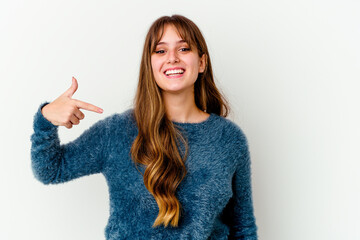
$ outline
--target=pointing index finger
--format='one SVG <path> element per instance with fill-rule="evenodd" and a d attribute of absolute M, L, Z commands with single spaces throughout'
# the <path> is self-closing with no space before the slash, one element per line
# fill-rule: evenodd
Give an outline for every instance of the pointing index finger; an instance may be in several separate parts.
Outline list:
<path fill-rule="evenodd" d="M 96 106 L 89 103 L 83 102 L 79 100 L 72 99 L 75 100 L 76 106 L 82 109 L 83 109 L 99 113 L 102 113 L 103 111 L 104 110 Z"/>

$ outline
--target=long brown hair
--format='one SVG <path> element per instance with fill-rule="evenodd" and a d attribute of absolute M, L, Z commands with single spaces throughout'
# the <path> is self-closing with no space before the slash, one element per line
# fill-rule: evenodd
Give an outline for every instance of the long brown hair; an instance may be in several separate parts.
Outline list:
<path fill-rule="evenodd" d="M 151 56 L 155 50 L 157 44 L 162 37 L 166 25 L 171 24 L 176 28 L 180 36 L 192 47 L 196 47 L 200 57 L 205 53 L 206 65 L 204 72 L 199 74 L 194 86 L 195 104 L 200 110 L 226 117 L 230 111 L 227 101 L 220 93 L 215 84 L 208 49 L 204 38 L 198 27 L 189 19 L 180 15 L 159 17 L 150 27 L 145 40 L 140 67 L 139 78 L 137 89 L 134 100 L 134 115 L 138 129 L 138 134 L 132 145 L 130 152 L 135 165 L 142 164 L 146 167 L 143 177 L 144 183 L 149 192 L 154 196 L 159 208 L 159 212 L 157 217 L 154 222 L 153 227 L 163 224 L 167 227 L 170 221 L 172 227 L 177 227 L 179 222 L 181 206 L 176 196 L 176 189 L 187 173 L 185 163 L 188 153 L 188 148 L 186 136 L 183 136 L 181 131 L 167 117 L 164 104 L 161 93 L 162 89 L 156 84 L 153 73 L 151 63 Z M 185 147 L 185 153 L 181 154 L 178 148 L 181 140 Z"/>

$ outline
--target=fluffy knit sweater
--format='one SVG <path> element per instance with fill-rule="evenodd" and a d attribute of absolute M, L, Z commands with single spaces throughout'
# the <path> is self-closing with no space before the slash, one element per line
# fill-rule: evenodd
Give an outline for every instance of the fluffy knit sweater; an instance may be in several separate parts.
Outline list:
<path fill-rule="evenodd" d="M 177 188 L 176 195 L 181 205 L 181 213 L 178 227 L 165 226 L 152 227 L 159 210 L 154 198 L 145 187 L 142 176 L 138 171 L 130 156 L 130 148 L 138 132 L 132 108 L 120 113 L 115 113 L 97 122 L 87 129 L 75 140 L 65 144 L 61 144 L 58 136 L 58 126 L 54 125 L 42 115 L 41 108 L 50 102 L 42 102 L 35 114 L 33 125 L 34 132 L 31 136 L 31 162 L 32 170 L 36 179 L 45 184 L 54 184 L 63 183 L 87 175 L 99 173 L 104 175 L 109 189 L 110 209 L 110 214 L 104 233 L 107 240 L 138 239 L 165 240 L 183 240 L 187 239 L 202 240 L 215 240 L 236 239 L 253 240 L 257 239 L 257 231 L 252 200 L 251 181 L 250 156 L 247 139 L 240 127 L 230 120 L 213 113 L 204 121 L 197 123 L 182 123 L 173 121 L 187 137 L 189 148 L 189 153 L 185 163 L 188 173 Z M 144 174 L 145 168 L 139 165 L 138 169 Z"/>

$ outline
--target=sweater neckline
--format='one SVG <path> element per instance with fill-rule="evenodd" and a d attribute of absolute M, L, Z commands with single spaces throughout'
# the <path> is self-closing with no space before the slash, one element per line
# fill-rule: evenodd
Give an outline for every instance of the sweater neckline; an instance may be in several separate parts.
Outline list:
<path fill-rule="evenodd" d="M 212 134 L 217 131 L 221 125 L 219 121 L 221 119 L 220 116 L 215 113 L 210 113 L 210 116 L 206 119 L 201 122 L 197 122 L 193 123 L 189 122 L 182 123 L 182 122 L 171 121 L 174 125 L 177 128 L 181 131 L 185 133 L 189 141 L 195 141 L 199 140 L 203 143 L 201 144 L 206 144 L 210 141 L 215 141 L 217 138 L 217 134 Z M 133 115 L 132 118 L 135 123 L 135 119 Z"/>
<path fill-rule="evenodd" d="M 203 130 L 207 132 L 210 127 L 214 125 L 213 123 L 217 120 L 219 116 L 215 113 L 210 113 L 210 116 L 206 119 L 201 122 L 197 122 L 193 123 L 192 122 L 188 122 L 182 123 L 184 122 L 171 121 L 173 124 L 181 129 L 182 129 L 189 133 L 194 133 L 197 135 Z M 131 113 L 133 121 L 135 122 L 135 117 L 133 116 L 134 112 L 133 114 L 134 109 L 131 109 Z"/>
<path fill-rule="evenodd" d="M 218 115 L 214 113 L 210 113 L 210 116 L 206 119 L 201 122 L 192 123 L 190 122 L 186 122 L 184 123 L 180 122 L 172 121 L 175 126 L 186 135 L 186 138 L 190 141 L 198 141 L 202 143 L 200 144 L 207 144 L 210 142 L 214 141 L 218 138 L 218 134 L 215 134 L 218 130 L 220 126 L 220 122 L 217 121 L 218 117 L 217 118 Z"/>
<path fill-rule="evenodd" d="M 204 120 L 200 122 L 182 122 L 172 121 L 172 123 L 173 123 L 184 128 L 188 129 L 192 129 L 192 128 L 196 129 L 197 128 L 201 128 L 206 126 L 211 123 L 214 119 L 216 115 L 215 113 L 210 113 L 210 115 Z"/>

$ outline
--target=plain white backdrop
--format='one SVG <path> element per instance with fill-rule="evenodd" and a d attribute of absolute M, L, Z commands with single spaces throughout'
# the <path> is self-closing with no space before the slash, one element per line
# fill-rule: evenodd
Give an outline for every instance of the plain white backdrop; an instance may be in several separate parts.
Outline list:
<path fill-rule="evenodd" d="M 1 103 L 0 166 L 0 239 L 7 240 L 29 239 L 44 240 L 82 239 L 87 240 L 104 239 L 104 230 L 109 214 L 108 190 L 104 177 L 100 174 L 84 177 L 64 184 L 45 186 L 33 177 L 30 162 L 30 139 L 34 115 L 41 102 L 54 100 L 71 86 L 72 75 L 78 79 L 79 87 L 73 97 L 104 108 L 103 114 L 84 111 L 86 118 L 71 129 L 60 127 L 59 134 L 62 144 L 73 140 L 94 123 L 116 112 L 122 112 L 131 106 L 136 87 L 141 53 L 146 32 L 153 21 L 162 15 L 181 14 L 193 20 L 203 32 L 208 45 L 218 86 L 231 103 L 232 113 L 229 117 L 243 129 L 248 138 L 252 160 L 252 180 L 255 214 L 259 231 L 259 240 L 351 240 L 360 239 L 358 228 L 360 224 L 360 177 L 359 173 L 360 121 L 360 13 L 360 3 L 354 0 L 323 0 L 185 1 L 34 1 L 19 1 L 1 0 L 0 5 L 0 99 Z"/>

